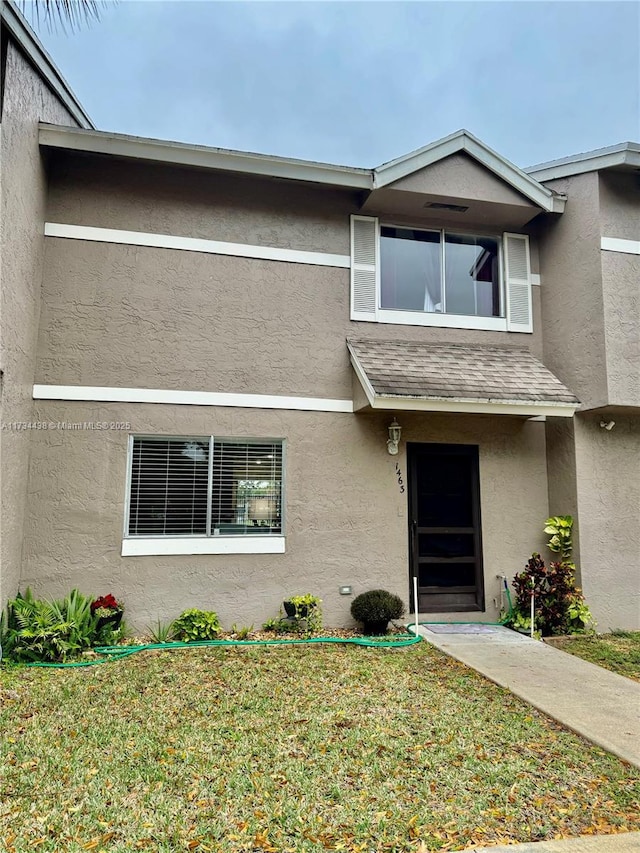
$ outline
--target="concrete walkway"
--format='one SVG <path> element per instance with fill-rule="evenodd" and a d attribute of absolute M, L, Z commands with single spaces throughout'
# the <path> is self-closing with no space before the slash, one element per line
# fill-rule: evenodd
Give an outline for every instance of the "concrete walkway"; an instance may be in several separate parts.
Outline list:
<path fill-rule="evenodd" d="M 518 845 L 467 848 L 463 853 L 638 853 L 640 849 L 640 832 L 634 832 L 603 836 L 584 836 L 567 840 L 537 842 Z"/>
<path fill-rule="evenodd" d="M 502 686 L 567 727 L 627 762 L 640 768 L 640 684 L 538 641 L 534 640 L 501 626 L 455 625 L 419 626 L 419 632 L 428 642 Z M 533 845 L 531 851 L 545 851 L 545 847 Z M 640 843 L 634 848 L 619 848 L 640 851 Z M 501 848 L 492 847 L 495 853 Z"/>

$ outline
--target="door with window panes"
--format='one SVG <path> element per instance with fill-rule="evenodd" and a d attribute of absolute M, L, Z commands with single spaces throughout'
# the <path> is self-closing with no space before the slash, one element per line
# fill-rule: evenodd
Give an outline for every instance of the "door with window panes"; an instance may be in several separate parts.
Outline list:
<path fill-rule="evenodd" d="M 478 446 L 462 445 L 408 443 L 407 447 L 409 486 L 409 541 L 411 590 L 414 576 L 418 578 L 419 611 L 423 613 L 474 611 L 484 610 L 484 597 L 481 532 Z"/>

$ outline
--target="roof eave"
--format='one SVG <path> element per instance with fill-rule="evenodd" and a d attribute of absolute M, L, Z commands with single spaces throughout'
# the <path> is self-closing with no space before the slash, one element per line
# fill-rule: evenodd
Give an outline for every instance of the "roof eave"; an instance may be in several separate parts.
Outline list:
<path fill-rule="evenodd" d="M 82 128 L 93 129 L 94 124 L 49 55 L 41 44 L 39 40 L 13 2 L 0 2 L 0 17 L 4 25 L 54 94 L 58 97 L 65 107 Z"/>
<path fill-rule="evenodd" d="M 566 200 L 563 196 L 543 186 L 536 180 L 491 149 L 467 131 L 461 130 L 412 153 L 373 169 L 374 189 L 385 187 L 417 171 L 456 153 L 465 152 L 476 160 L 546 212 L 563 213 Z"/>
<path fill-rule="evenodd" d="M 575 158 L 534 166 L 526 170 L 528 174 L 534 176 L 540 182 L 623 166 L 627 166 L 631 168 L 640 168 L 640 146 L 628 143 L 616 150 L 605 150 L 598 154 L 579 155 Z"/>
<path fill-rule="evenodd" d="M 353 189 L 370 190 L 372 186 L 371 171 L 301 160 L 297 160 L 154 139 L 90 130 L 83 130 L 40 123 L 39 144 L 45 147 L 99 154 L 145 161 L 255 175 L 266 177 L 297 180 Z"/>
<path fill-rule="evenodd" d="M 374 399 L 369 403 L 372 409 L 381 410 L 452 413 L 457 414 L 487 414 L 532 417 L 573 417 L 579 405 L 574 403 L 528 400 L 514 400 L 423 397 L 414 397 L 410 396 L 374 394 Z"/>

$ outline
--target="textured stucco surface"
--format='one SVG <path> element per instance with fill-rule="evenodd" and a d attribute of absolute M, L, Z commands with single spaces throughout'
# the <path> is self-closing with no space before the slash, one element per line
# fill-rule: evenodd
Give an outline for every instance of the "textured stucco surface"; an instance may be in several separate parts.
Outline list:
<path fill-rule="evenodd" d="M 637 450 L 640 445 L 640 418 L 636 415 L 615 415 L 615 428 L 608 432 L 599 426 L 602 417 L 594 415 L 577 415 L 575 423 L 580 552 L 580 560 L 584 593 L 598 623 L 598 630 L 603 632 L 613 628 L 640 629 L 640 457 Z"/>
<path fill-rule="evenodd" d="M 518 345 L 539 354 L 541 343 L 539 316 L 540 288 L 533 288 L 535 330 L 533 335 L 353 322 L 349 320 L 349 271 L 344 269 L 54 238 L 46 238 L 46 256 L 36 382 L 48 384 L 77 384 L 312 396 L 351 399 L 351 372 L 345 340 L 348 336 L 439 342 Z"/>
<path fill-rule="evenodd" d="M 3 107 L 0 161 L 1 166 L 0 215 L 1 298 L 0 311 L 0 365 L 3 372 L 2 403 L 2 422 L 6 424 L 32 421 L 32 399 L 43 258 L 43 229 L 45 205 L 46 180 L 38 146 L 38 120 L 70 125 L 76 124 L 65 109 L 50 92 L 15 47 L 9 43 L 6 59 L 5 93 Z M 0 433 L 1 498 L 0 605 L 17 590 L 19 580 L 31 432 L 6 429 Z"/>
<path fill-rule="evenodd" d="M 484 202 L 513 205 L 519 205 L 532 208 L 532 216 L 535 211 L 535 205 L 486 168 L 465 153 L 457 153 L 430 165 L 389 185 L 387 189 L 432 194 L 444 194 L 452 198 L 473 199 Z"/>
<path fill-rule="evenodd" d="M 640 407 L 640 255 L 603 251 L 601 257 L 604 304 L 604 318 L 606 334 L 607 397 L 609 405 Z M 637 209 L 637 216 L 640 221 L 640 202 Z"/>
<path fill-rule="evenodd" d="M 640 185 L 637 172 L 619 172 L 608 171 L 599 174 L 600 217 L 602 236 L 632 240 L 640 240 Z"/>
<path fill-rule="evenodd" d="M 601 263 L 598 182 L 597 172 L 546 183 L 551 189 L 567 193 L 568 201 L 563 215 L 547 221 L 539 233 L 540 272 L 543 284 L 541 288 L 544 362 L 581 401 L 585 408 L 604 405 L 607 397 L 605 334 Z"/>
<path fill-rule="evenodd" d="M 574 520 L 573 543 L 574 541 L 573 559 L 578 568 L 577 577 L 581 581 L 580 568 L 580 520 L 578 514 L 576 461 L 574 427 L 574 419 L 548 418 L 545 425 L 548 489 L 549 501 L 549 515 L 571 515 Z M 550 553 L 545 550 L 545 559 Z"/>
<path fill-rule="evenodd" d="M 309 251 L 349 254 L 349 214 L 359 212 L 356 193 L 324 187 L 310 187 L 289 182 L 221 173 L 213 175 L 193 170 L 113 161 L 106 157 L 68 156 L 57 154 L 52 165 L 47 218 L 53 222 L 147 232 Z"/>
<path fill-rule="evenodd" d="M 488 620 L 496 618 L 499 593 L 498 573 L 512 577 L 532 550 L 542 548 L 540 528 L 548 508 L 543 425 L 510 418 L 402 414 L 403 438 L 398 458 L 385 452 L 389 415 L 358 415 L 131 404 L 127 405 L 41 402 L 36 405 L 37 416 L 48 421 L 130 421 L 133 434 L 268 436 L 285 438 L 286 553 L 282 555 L 231 555 L 121 558 L 127 455 L 127 434 L 114 431 L 50 431 L 34 433 L 29 491 L 29 507 L 23 579 L 40 594 L 60 595 L 74 586 L 98 593 L 110 591 L 126 600 L 129 620 L 140 629 L 159 617 L 171 618 L 190 605 L 216 609 L 227 626 L 234 622 L 257 625 L 276 614 L 284 596 L 310 591 L 323 597 L 326 624 L 350 624 L 350 598 L 338 595 L 339 585 L 352 584 L 354 595 L 373 587 L 386 587 L 408 600 L 407 495 L 400 492 L 396 462 L 406 483 L 405 440 L 479 444 L 483 539 Z"/>

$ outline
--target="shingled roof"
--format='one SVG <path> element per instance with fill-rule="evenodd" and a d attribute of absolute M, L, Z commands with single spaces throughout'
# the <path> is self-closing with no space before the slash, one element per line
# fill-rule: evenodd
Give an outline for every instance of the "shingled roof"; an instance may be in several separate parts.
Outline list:
<path fill-rule="evenodd" d="M 349 339 L 348 344 L 354 367 L 373 408 L 393 408 L 394 404 L 403 409 L 414 408 L 409 401 L 479 404 L 498 408 L 507 404 L 531 409 L 533 414 L 539 408 L 559 408 L 557 414 L 572 415 L 579 404 L 577 398 L 538 360 L 528 350 L 517 347 L 452 344 L 436 344 L 400 341 Z M 480 408 L 415 405 L 416 409 L 436 409 L 454 411 L 482 411 Z M 383 398 L 393 405 L 381 405 Z M 515 414 L 527 414 L 516 410 Z"/>

